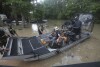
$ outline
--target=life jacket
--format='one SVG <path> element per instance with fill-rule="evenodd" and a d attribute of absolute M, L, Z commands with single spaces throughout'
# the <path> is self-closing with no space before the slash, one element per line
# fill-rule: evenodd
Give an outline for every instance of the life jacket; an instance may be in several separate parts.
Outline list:
<path fill-rule="evenodd" d="M 42 39 L 41 38 L 41 42 L 44 46 L 46 43 L 46 41 Z"/>

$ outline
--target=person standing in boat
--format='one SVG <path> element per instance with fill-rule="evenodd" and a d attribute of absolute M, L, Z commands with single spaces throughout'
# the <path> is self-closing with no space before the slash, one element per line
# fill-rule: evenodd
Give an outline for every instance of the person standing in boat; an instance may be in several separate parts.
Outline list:
<path fill-rule="evenodd" d="M 14 29 L 13 30 L 12 26 L 9 26 L 9 31 L 12 37 L 14 36 L 18 36 L 18 35 Z"/>
<path fill-rule="evenodd" d="M 45 26 L 42 25 L 38 26 L 38 31 L 39 35 L 42 35 L 44 31 L 44 27 Z"/>
<path fill-rule="evenodd" d="M 56 40 L 58 45 L 62 46 L 63 45 L 66 43 L 67 43 L 67 38 L 66 33 L 62 32 L 61 35 L 62 36 L 59 36 L 57 40 Z"/>
<path fill-rule="evenodd" d="M 76 16 L 76 17 L 72 22 L 73 28 L 72 32 L 74 32 L 77 39 L 78 38 L 78 39 L 81 38 L 81 31 L 82 23 L 78 18 L 78 16 Z M 77 36 L 78 36 L 78 37 L 77 37 Z"/>

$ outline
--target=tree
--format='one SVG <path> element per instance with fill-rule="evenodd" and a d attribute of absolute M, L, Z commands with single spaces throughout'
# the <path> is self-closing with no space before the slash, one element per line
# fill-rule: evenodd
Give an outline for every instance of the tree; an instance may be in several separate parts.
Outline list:
<path fill-rule="evenodd" d="M 25 19 L 28 15 L 29 17 L 29 12 L 31 11 L 32 7 L 31 3 L 30 5 L 30 0 L 6 0 L 6 4 L 8 5 L 9 4 L 12 10 L 11 15 L 14 16 L 14 17 L 17 22 L 18 17 L 17 19 L 17 15 L 20 15 L 22 17 L 22 21 L 24 24 L 25 20 Z M 18 21 L 16 24 L 18 25 Z"/>
<path fill-rule="evenodd" d="M 38 1 L 37 0 L 33 0 L 33 2 L 33 4 L 30 4 L 30 0 L 6 0 L 6 4 L 9 5 L 12 10 L 11 12 L 12 16 L 14 16 L 16 19 L 17 21 L 17 15 L 20 15 L 21 16 L 23 21 L 25 21 L 26 18 L 30 18 L 30 16 L 29 12 L 32 11 L 33 11 L 32 17 L 33 15 L 32 20 L 33 18 L 38 19 L 44 19 L 42 18 L 49 19 L 69 19 L 76 13 L 81 13 L 92 12 L 94 15 L 96 19 L 100 19 L 100 14 L 99 16 L 100 10 L 100 0 L 45 0 L 43 1 L 45 2 L 41 3 L 36 2 L 36 4 L 34 1 Z M 10 12 L 8 11 L 7 11 L 8 13 Z"/>
<path fill-rule="evenodd" d="M 68 19 L 72 17 L 75 13 L 88 13 L 92 12 L 96 18 L 100 18 L 100 14 L 99 16 L 100 10 L 100 0 L 45 0 L 43 4 L 44 4 L 45 16 L 46 18 L 50 18 L 53 19 L 51 18 L 58 19 Z"/>
<path fill-rule="evenodd" d="M 39 19 L 43 19 L 44 10 L 43 9 L 43 5 L 42 5 L 38 3 L 37 4 L 34 8 L 33 13 L 33 15 L 34 19 L 38 20 Z"/>

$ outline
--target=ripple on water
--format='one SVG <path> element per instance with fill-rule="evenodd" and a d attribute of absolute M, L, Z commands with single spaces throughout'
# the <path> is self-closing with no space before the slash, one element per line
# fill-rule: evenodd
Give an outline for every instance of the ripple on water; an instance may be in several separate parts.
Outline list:
<path fill-rule="evenodd" d="M 57 63 L 54 64 L 54 66 L 63 65 L 74 64 L 78 63 L 82 63 L 81 58 L 81 56 L 67 56 L 63 57 L 61 61 Z"/>

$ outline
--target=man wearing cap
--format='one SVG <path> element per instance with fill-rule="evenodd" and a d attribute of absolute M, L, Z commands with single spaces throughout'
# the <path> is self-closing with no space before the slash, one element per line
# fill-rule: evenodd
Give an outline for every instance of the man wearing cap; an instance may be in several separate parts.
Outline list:
<path fill-rule="evenodd" d="M 61 34 L 59 29 L 56 25 L 56 27 L 54 27 L 54 31 L 56 34 L 56 40 L 60 35 Z"/>

